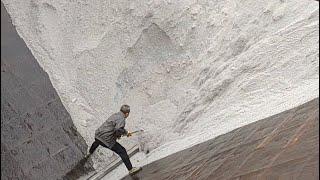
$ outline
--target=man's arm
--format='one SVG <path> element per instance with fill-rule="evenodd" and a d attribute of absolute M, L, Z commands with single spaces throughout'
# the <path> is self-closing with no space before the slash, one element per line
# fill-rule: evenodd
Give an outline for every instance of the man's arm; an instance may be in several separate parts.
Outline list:
<path fill-rule="evenodd" d="M 118 120 L 120 121 L 116 121 L 115 129 L 115 133 L 116 137 L 121 137 L 123 135 L 127 135 L 128 133 L 128 131 L 124 128 L 125 126 L 125 121 L 123 120 Z"/>

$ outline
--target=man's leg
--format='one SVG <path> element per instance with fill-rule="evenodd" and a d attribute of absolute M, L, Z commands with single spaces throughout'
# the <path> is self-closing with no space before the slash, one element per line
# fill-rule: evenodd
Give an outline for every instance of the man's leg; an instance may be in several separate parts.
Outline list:
<path fill-rule="evenodd" d="M 127 168 L 130 171 L 132 169 L 132 165 L 128 155 L 125 148 L 122 146 L 117 142 L 116 143 L 111 149 L 113 151 L 119 155 Z"/>
<path fill-rule="evenodd" d="M 100 140 L 99 142 L 96 138 L 95 140 L 91 146 L 89 152 L 91 154 L 95 151 L 100 144 Z"/>

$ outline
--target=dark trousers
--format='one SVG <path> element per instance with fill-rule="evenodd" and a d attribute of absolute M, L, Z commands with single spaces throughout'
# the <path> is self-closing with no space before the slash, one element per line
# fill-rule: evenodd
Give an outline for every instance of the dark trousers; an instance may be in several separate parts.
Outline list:
<path fill-rule="evenodd" d="M 105 144 L 97 139 L 95 139 L 95 140 L 91 146 L 89 152 L 91 155 L 98 147 L 100 145 L 111 150 L 120 156 L 120 157 L 124 163 L 128 170 L 130 170 L 132 169 L 132 165 L 128 155 L 125 148 L 122 146 L 117 142 L 116 143 L 112 148 L 107 147 Z"/>

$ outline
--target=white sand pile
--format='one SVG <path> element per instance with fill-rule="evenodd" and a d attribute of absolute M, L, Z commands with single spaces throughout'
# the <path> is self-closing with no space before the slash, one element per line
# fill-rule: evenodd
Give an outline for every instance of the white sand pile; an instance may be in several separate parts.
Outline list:
<path fill-rule="evenodd" d="M 319 96 L 319 28 L 319 3 L 312 0 L 222 0 L 218 1 L 206 0 L 111 0 L 104 1 L 88 0 L 62 0 L 58 1 L 48 0 L 2 0 L 11 16 L 19 33 L 49 76 L 63 103 L 71 115 L 78 130 L 89 144 L 93 141 L 94 130 L 112 113 L 117 111 L 123 102 L 132 106 L 132 112 L 128 120 L 128 129 L 144 128 L 146 132 L 140 139 L 145 147 L 153 150 L 149 156 L 151 161 L 236 128 L 293 107 Z M 101 154 L 100 159 L 106 158 Z"/>

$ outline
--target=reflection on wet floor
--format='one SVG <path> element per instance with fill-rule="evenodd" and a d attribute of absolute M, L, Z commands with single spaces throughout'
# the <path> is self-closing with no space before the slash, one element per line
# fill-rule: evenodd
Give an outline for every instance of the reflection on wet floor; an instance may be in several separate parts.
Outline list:
<path fill-rule="evenodd" d="M 282 179 L 303 179 L 314 180 L 319 179 L 319 99 L 317 98 L 307 103 L 295 108 L 270 117 L 245 126 L 211 140 L 174 154 L 145 166 L 141 172 L 134 176 L 127 176 L 122 180 L 158 180 L 165 179 L 178 180 L 182 179 L 187 180 L 199 180 L 203 179 L 214 180 L 222 180 L 227 179 L 231 180 Z"/>

